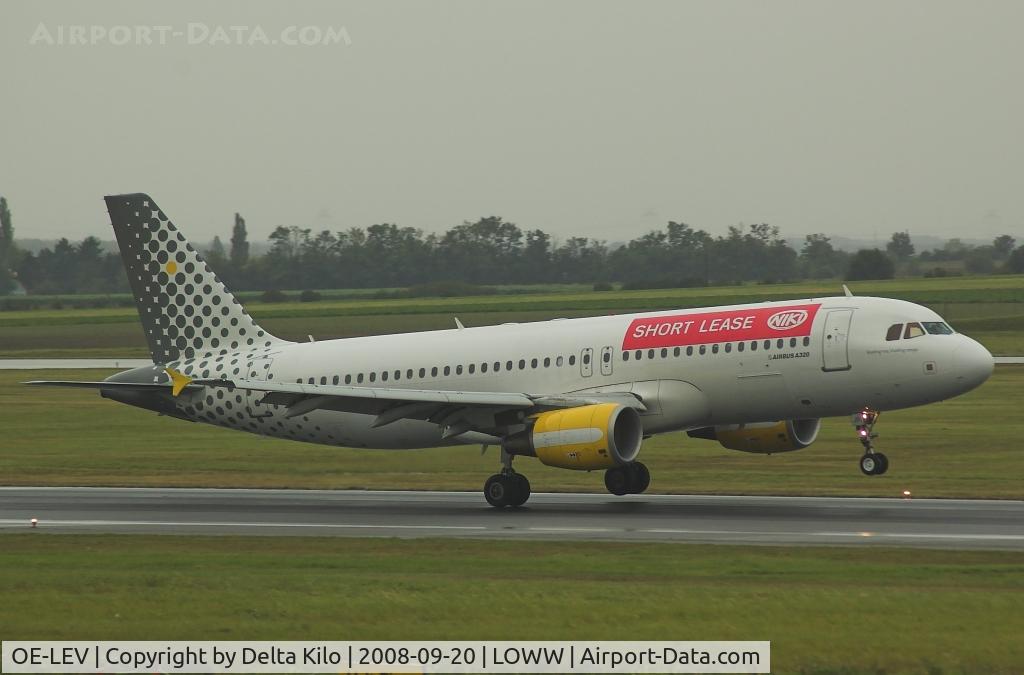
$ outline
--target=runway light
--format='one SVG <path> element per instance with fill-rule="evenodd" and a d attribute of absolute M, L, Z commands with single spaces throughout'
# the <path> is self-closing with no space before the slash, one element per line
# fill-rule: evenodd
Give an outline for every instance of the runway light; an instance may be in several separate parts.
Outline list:
<path fill-rule="evenodd" d="M 912 491 L 904 489 L 902 493 L 904 499 L 910 499 L 911 497 L 911 492 Z"/>
<path fill-rule="evenodd" d="M 32 528 L 36 528 L 38 521 L 36 518 L 31 518 L 30 523 Z"/>

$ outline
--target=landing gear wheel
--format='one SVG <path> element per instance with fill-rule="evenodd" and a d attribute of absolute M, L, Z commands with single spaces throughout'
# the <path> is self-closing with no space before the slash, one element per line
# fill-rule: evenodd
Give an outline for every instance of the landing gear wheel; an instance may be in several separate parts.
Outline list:
<path fill-rule="evenodd" d="M 630 493 L 635 494 L 643 493 L 649 487 L 651 477 L 648 468 L 642 462 L 635 462 L 632 464 L 633 470 L 632 483 L 630 487 Z"/>
<path fill-rule="evenodd" d="M 487 501 L 492 507 L 501 508 L 511 505 L 518 497 L 518 484 L 513 478 L 500 474 L 494 474 L 486 482 L 484 488 L 484 494 Z"/>
<path fill-rule="evenodd" d="M 525 476 L 515 473 L 493 474 L 486 482 L 484 488 L 484 494 L 487 501 L 492 507 L 501 508 L 510 506 L 515 507 L 523 505 L 528 499 L 531 493 L 530 483 Z"/>
<path fill-rule="evenodd" d="M 864 449 L 864 454 L 860 460 L 860 470 L 866 475 L 882 475 L 888 470 L 889 464 L 887 457 L 883 454 L 874 450 L 873 439 L 879 435 L 872 430 L 881 414 L 869 408 L 865 408 L 854 416 L 852 420 L 857 432 L 858 438 Z"/>
<path fill-rule="evenodd" d="M 650 473 L 646 465 L 639 462 L 632 462 L 608 469 L 605 473 L 605 484 L 608 491 L 612 494 L 619 496 L 643 493 L 650 485 Z"/>
<path fill-rule="evenodd" d="M 529 481 L 524 475 L 516 473 L 511 475 L 510 478 L 514 479 L 516 496 L 508 505 L 515 507 L 522 506 L 529 498 L 531 494 L 531 487 Z"/>
<path fill-rule="evenodd" d="M 888 469 L 889 464 L 887 457 L 881 453 L 875 452 L 863 455 L 860 460 L 860 470 L 866 475 L 883 475 Z"/>
<path fill-rule="evenodd" d="M 631 480 L 633 473 L 630 469 L 630 465 L 624 465 L 611 468 L 606 470 L 604 479 L 607 490 L 614 495 L 621 496 L 629 494 L 632 481 Z"/>

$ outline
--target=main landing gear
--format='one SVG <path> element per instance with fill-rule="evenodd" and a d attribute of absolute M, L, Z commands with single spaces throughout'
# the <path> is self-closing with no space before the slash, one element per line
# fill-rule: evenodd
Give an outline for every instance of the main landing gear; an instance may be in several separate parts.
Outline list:
<path fill-rule="evenodd" d="M 530 498 L 531 486 L 526 477 L 514 471 L 512 467 L 512 456 L 502 450 L 501 458 L 503 467 L 500 472 L 488 478 L 484 487 L 484 496 L 490 505 L 497 508 L 522 506 Z M 642 493 L 649 487 L 651 478 L 648 468 L 642 462 L 630 462 L 630 463 L 608 469 L 605 473 L 605 485 L 609 492 L 615 495 L 638 494 Z"/>
<path fill-rule="evenodd" d="M 864 453 L 859 462 L 861 471 L 866 475 L 882 475 L 888 470 L 889 464 L 887 457 L 883 453 L 875 451 L 872 440 L 879 435 L 872 430 L 880 416 L 879 412 L 866 408 L 853 416 L 853 420 L 859 440 L 864 448 Z"/>
<path fill-rule="evenodd" d="M 503 467 L 500 473 L 492 475 L 486 482 L 484 488 L 484 494 L 487 501 L 490 505 L 497 508 L 522 506 L 529 498 L 531 491 L 530 484 L 526 477 L 514 471 L 512 467 L 512 456 L 502 450 L 501 455 Z"/>
<path fill-rule="evenodd" d="M 640 494 L 648 488 L 650 483 L 650 473 L 646 465 L 640 462 L 631 462 L 624 465 L 614 467 L 606 470 L 604 479 L 607 490 L 612 494 L 619 496 L 630 494 Z"/>

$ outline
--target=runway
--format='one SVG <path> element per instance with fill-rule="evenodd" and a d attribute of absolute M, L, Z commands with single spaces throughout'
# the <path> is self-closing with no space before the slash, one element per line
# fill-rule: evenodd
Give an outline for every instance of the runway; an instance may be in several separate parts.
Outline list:
<path fill-rule="evenodd" d="M 201 535 L 439 537 L 686 542 L 775 545 L 857 545 L 1024 550 L 1024 501 L 1003 501 L 780 497 L 642 495 L 617 498 L 607 494 L 534 494 L 524 508 L 498 510 L 488 507 L 480 494 L 464 492 L 411 492 L 130 488 L 62 488 L 0 487 L 0 533 L 22 532 L 55 533 L 147 533 Z M 33 517 L 39 522 L 33 531 L 29 526 Z"/>

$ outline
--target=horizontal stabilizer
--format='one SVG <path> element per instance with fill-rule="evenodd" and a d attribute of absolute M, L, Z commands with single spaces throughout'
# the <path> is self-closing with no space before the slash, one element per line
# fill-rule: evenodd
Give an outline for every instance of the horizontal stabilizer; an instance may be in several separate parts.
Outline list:
<path fill-rule="evenodd" d="M 171 385 L 167 383 L 141 383 L 98 381 L 29 381 L 22 383 L 27 385 L 92 389 L 113 389 L 143 391 L 171 391 Z M 199 389 L 201 387 L 191 384 L 183 388 L 187 390 Z"/>

